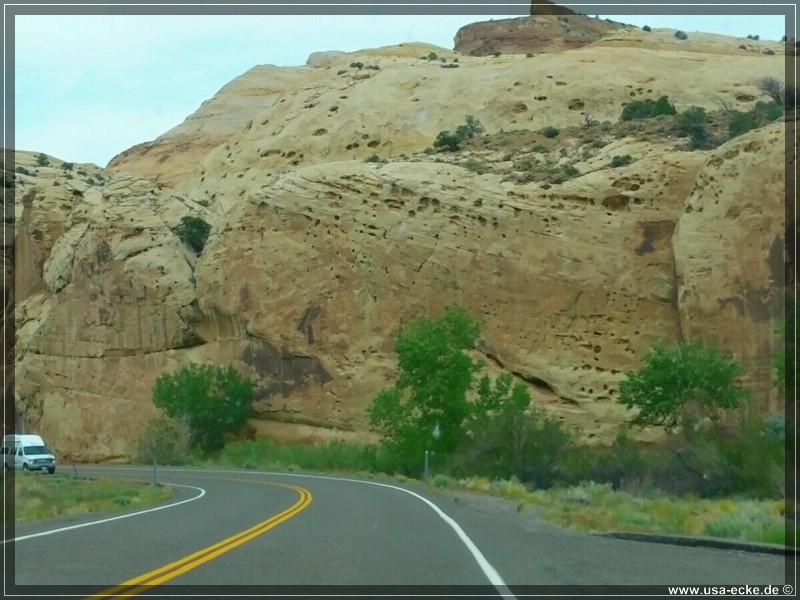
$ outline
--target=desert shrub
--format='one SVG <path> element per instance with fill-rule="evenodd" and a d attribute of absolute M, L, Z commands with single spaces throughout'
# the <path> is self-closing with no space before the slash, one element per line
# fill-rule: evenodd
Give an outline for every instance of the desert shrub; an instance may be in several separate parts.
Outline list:
<path fill-rule="evenodd" d="M 383 162 L 381 158 L 376 154 L 374 154 L 365 159 L 365 162 L 372 163 L 378 163 Z"/>
<path fill-rule="evenodd" d="M 493 54 L 493 55 L 495 58 L 501 56 L 501 52 L 497 51 L 496 50 Z"/>
<path fill-rule="evenodd" d="M 747 35 L 747 39 L 755 40 L 759 40 L 760 39 L 759 35 Z"/>
<path fill-rule="evenodd" d="M 627 165 L 632 164 L 633 160 L 631 156 L 626 154 L 621 156 L 617 155 L 613 156 L 610 164 L 612 168 L 616 168 Z"/>
<path fill-rule="evenodd" d="M 363 63 L 359 61 L 360 62 L 351 62 L 349 66 L 352 68 L 360 69 L 364 68 L 364 64 Z"/>
<path fill-rule="evenodd" d="M 718 496 L 741 495 L 759 498 L 779 498 L 783 496 L 785 485 L 785 449 L 783 440 L 773 432 L 769 425 L 749 401 L 741 405 L 734 418 L 726 422 L 718 422 L 695 429 L 684 429 L 673 439 L 673 449 L 685 467 L 687 476 L 694 478 L 696 491 L 703 496 Z"/>
<path fill-rule="evenodd" d="M 783 115 L 783 106 L 775 103 L 759 102 L 748 112 L 736 111 L 731 111 L 729 118 L 728 127 L 729 138 L 732 138 L 762 126 L 767 125 Z"/>
<path fill-rule="evenodd" d="M 36 160 L 38 166 L 49 166 L 50 164 L 48 157 L 43 153 L 41 153 L 37 155 Z"/>
<path fill-rule="evenodd" d="M 436 60 L 439 58 L 437 53 L 433 52 L 431 52 L 425 57 L 422 58 L 432 61 Z"/>
<path fill-rule="evenodd" d="M 528 58 L 532 57 L 535 55 L 532 53 L 526 53 L 525 57 L 526 56 Z"/>
<path fill-rule="evenodd" d="M 646 26 L 643 26 L 642 30 L 646 32 L 651 32 L 652 30 L 648 25 L 644 25 Z"/>
<path fill-rule="evenodd" d="M 675 32 L 674 37 L 681 40 L 685 40 L 688 39 L 688 35 L 684 32 L 679 30 Z"/>
<path fill-rule="evenodd" d="M 17 166 L 15 170 L 16 172 L 21 174 L 24 175 L 31 176 L 31 174 L 29 170 L 28 170 L 23 166 Z"/>
<path fill-rule="evenodd" d="M 668 96 L 661 96 L 655 101 L 648 99 L 640 101 L 633 101 L 625 105 L 621 114 L 621 120 L 625 121 L 645 119 L 655 117 L 661 115 L 676 115 L 677 112 L 674 106 L 669 101 Z"/>
<path fill-rule="evenodd" d="M 758 81 L 757 87 L 760 91 L 768 96 L 778 105 L 783 106 L 785 102 L 785 86 L 781 81 L 773 77 L 765 77 Z"/>
<path fill-rule="evenodd" d="M 368 69 L 373 70 L 380 70 L 380 66 L 378 65 L 368 65 L 364 68 Z"/>
<path fill-rule="evenodd" d="M 74 163 L 70 162 L 65 162 L 61 164 L 63 171 L 72 171 L 74 167 Z"/>
<path fill-rule="evenodd" d="M 347 71 L 346 69 L 342 69 L 337 71 L 337 75 L 341 75 L 346 73 Z"/>
<path fill-rule="evenodd" d="M 459 68 L 460 65 L 454 63 L 450 63 L 448 64 L 443 64 L 439 66 L 442 68 Z"/>
<path fill-rule="evenodd" d="M 775 51 L 771 49 L 767 48 L 768 49 L 764 49 L 762 53 L 766 55 L 775 55 Z"/>
<path fill-rule="evenodd" d="M 739 45 L 738 48 L 743 50 L 747 50 L 747 47 L 744 45 Z"/>
<path fill-rule="evenodd" d="M 553 138 L 559 135 L 560 131 L 556 128 L 552 126 L 549 126 L 542 129 L 542 133 L 545 137 L 549 138 Z"/>
<path fill-rule="evenodd" d="M 147 423 L 138 440 L 136 459 L 145 464 L 157 463 L 163 465 L 176 465 L 185 464 L 189 457 L 189 451 L 191 443 L 191 430 L 188 424 L 184 419 L 172 418 L 163 414 L 152 419 Z"/>
<path fill-rule="evenodd" d="M 707 115 L 704 108 L 696 106 L 692 106 L 678 115 L 677 124 L 678 131 L 682 134 L 690 137 L 690 147 L 693 149 L 701 149 L 708 148 L 712 143 L 712 136 L 705 126 L 707 119 Z"/>
<path fill-rule="evenodd" d="M 189 364 L 173 374 L 162 374 L 153 385 L 153 401 L 155 406 L 162 409 L 171 417 L 183 420 L 189 425 L 192 433 L 192 443 L 207 453 L 215 452 L 223 448 L 226 434 L 241 428 L 247 422 L 253 397 L 253 381 L 240 375 L 232 365 L 226 367 L 208 364 Z"/>
<path fill-rule="evenodd" d="M 551 487 L 558 477 L 560 461 L 563 456 L 575 443 L 574 433 L 540 407 L 531 406 L 531 397 L 526 386 L 520 383 L 514 384 L 511 375 L 504 374 L 493 380 L 485 376 L 479 382 L 474 412 L 467 422 L 468 435 L 464 440 L 455 459 L 449 464 L 452 470 L 465 476 L 475 475 L 493 478 L 512 478 L 541 487 Z"/>
<path fill-rule="evenodd" d="M 174 231 L 182 241 L 198 254 L 202 251 L 210 234 L 211 226 L 201 218 L 192 216 L 184 216 L 181 220 L 179 225 Z"/>
<path fill-rule="evenodd" d="M 461 143 L 478 135 L 485 131 L 479 120 L 472 116 L 467 116 L 465 124 L 458 126 L 454 132 L 447 130 L 440 132 L 433 143 L 433 147 L 453 151 L 459 149 Z"/>

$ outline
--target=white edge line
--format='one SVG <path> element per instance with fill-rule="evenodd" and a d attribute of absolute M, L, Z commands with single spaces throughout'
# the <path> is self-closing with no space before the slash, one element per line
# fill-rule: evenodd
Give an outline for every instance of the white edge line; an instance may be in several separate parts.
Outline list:
<path fill-rule="evenodd" d="M 431 501 L 412 491 L 394 485 L 377 482 L 327 476 L 272 472 L 254 471 L 203 469 L 204 468 L 192 469 L 170 468 L 167 472 L 187 472 L 199 474 L 206 473 L 219 473 L 228 474 L 232 473 L 256 475 L 270 475 L 342 481 L 385 487 L 410 494 L 433 509 L 441 519 L 451 527 L 470 552 L 480 568 L 490 582 L 504 598 L 516 599 L 498 572 L 489 562 L 458 523 Z"/>
<path fill-rule="evenodd" d="M 24 540 L 76 529 L 109 522 L 174 507 L 202 498 L 206 494 L 206 490 L 195 486 L 176 484 L 169 483 L 170 486 L 190 488 L 201 491 L 197 496 L 174 503 L 158 507 L 127 514 L 70 526 L 46 531 L 34 534 L 19 537 L 9 540 L 2 540 L 2 545 L 11 542 L 16 542 Z"/>

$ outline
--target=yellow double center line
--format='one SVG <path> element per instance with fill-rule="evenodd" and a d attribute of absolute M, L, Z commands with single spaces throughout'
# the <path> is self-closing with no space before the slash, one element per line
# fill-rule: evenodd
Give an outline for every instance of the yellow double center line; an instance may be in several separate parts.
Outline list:
<path fill-rule="evenodd" d="M 266 484 L 292 489 L 300 495 L 299 500 L 289 508 L 248 529 L 179 560 L 107 589 L 86 600 L 98 600 L 108 598 L 133 596 L 176 577 L 233 549 L 262 534 L 294 516 L 306 508 L 312 502 L 312 495 L 308 490 L 295 486 L 271 483 Z M 230 481 L 257 483 L 251 480 L 237 480 L 229 479 Z"/>

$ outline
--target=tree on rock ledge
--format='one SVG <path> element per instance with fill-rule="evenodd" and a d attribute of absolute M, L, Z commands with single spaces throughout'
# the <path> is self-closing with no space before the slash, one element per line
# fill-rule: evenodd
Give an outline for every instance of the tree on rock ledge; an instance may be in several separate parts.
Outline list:
<path fill-rule="evenodd" d="M 233 366 L 189 364 L 173 374 L 163 374 L 156 380 L 153 390 L 153 402 L 171 417 L 185 421 L 191 429 L 193 444 L 209 454 L 223 448 L 226 434 L 244 426 L 247 422 L 253 398 L 253 381 L 241 376 Z"/>

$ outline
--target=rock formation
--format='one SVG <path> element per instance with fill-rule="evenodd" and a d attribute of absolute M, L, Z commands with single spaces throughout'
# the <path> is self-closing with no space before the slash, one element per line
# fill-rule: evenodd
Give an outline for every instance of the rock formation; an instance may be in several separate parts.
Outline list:
<path fill-rule="evenodd" d="M 154 413 L 150 394 L 155 378 L 193 360 L 232 363 L 258 383 L 253 425 L 259 432 L 286 437 L 369 436 L 365 406 L 394 377 L 393 337 L 402 322 L 451 303 L 462 303 L 487 323 L 476 354 L 527 382 L 535 399 L 594 440 L 609 440 L 626 413 L 614 402 L 619 382 L 653 344 L 703 336 L 742 359 L 762 410 L 776 411 L 782 403 L 771 382 L 769 355 L 779 342 L 771 327 L 780 310 L 788 257 L 785 253 L 783 122 L 742 135 L 711 151 L 693 151 L 654 121 L 649 139 L 613 127 L 625 102 L 667 94 L 680 110 L 694 104 L 713 110 L 720 99 L 745 110 L 760 96 L 755 85 L 761 75 L 783 76 L 781 57 L 734 52 L 738 40 L 695 36 L 695 49 L 678 47 L 670 33 L 623 30 L 584 48 L 545 56 L 470 57 L 427 45 L 409 44 L 344 55 L 329 54 L 312 68 L 255 67 L 229 84 L 177 128 L 117 156 L 106 169 L 81 164 L 73 176 L 57 158 L 38 168 L 33 154 L 17 152 L 16 196 L 17 408 L 63 456 L 80 460 L 126 460 L 145 421 Z M 440 131 L 457 127 L 468 114 L 479 118 L 489 134 L 456 153 L 425 152 Z M 189 213 L 210 222 L 212 234 L 199 258 L 183 245 L 172 230 Z M 572 168 L 571 176 L 546 180 L 532 175 L 539 164 L 552 171 Z M 539 132 L 547 125 L 562 131 L 552 140 Z M 613 158 L 631 155 L 631 163 L 612 169 Z"/>

